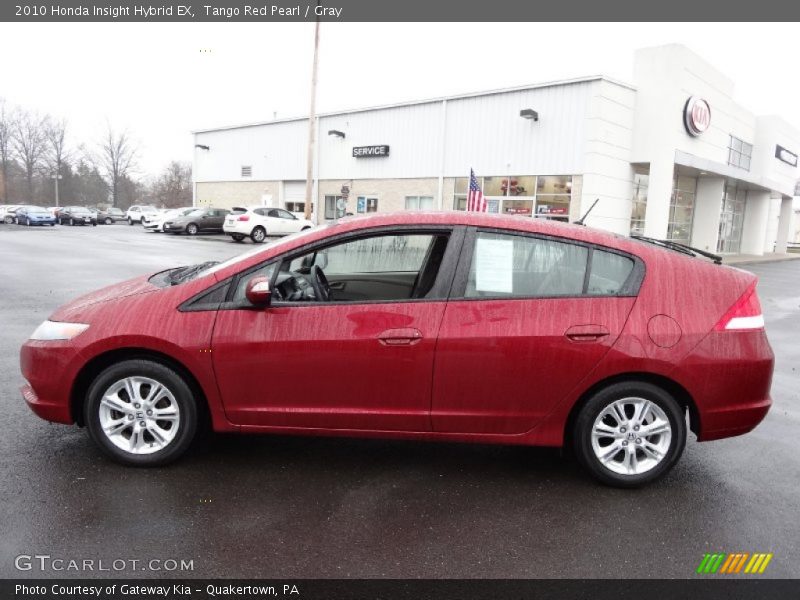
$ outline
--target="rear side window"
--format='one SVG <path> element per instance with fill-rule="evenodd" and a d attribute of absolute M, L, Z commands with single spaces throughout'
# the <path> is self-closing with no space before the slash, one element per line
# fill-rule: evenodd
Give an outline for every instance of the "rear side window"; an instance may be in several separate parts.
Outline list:
<path fill-rule="evenodd" d="M 631 274 L 634 267 L 634 262 L 631 258 L 610 252 L 594 249 L 592 253 L 592 262 L 587 291 L 588 295 L 614 295 L 620 293 Z"/>
<path fill-rule="evenodd" d="M 588 256 L 587 247 L 546 239 L 513 235 L 478 232 L 474 249 L 464 297 L 528 297 L 582 295 Z"/>

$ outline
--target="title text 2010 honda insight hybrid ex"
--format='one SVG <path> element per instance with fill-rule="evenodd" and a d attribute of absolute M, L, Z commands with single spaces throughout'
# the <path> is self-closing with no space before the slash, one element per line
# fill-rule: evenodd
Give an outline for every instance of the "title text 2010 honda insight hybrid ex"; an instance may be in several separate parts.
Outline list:
<path fill-rule="evenodd" d="M 60 308 L 36 330 L 22 348 L 23 395 L 35 414 L 54 422 L 85 425 L 94 441 L 112 458 L 129 465 L 163 465 L 184 453 L 203 422 L 220 431 L 360 436 L 555 446 L 572 445 L 581 463 L 602 482 L 622 486 L 640 485 L 664 474 L 678 461 L 686 441 L 687 419 L 700 441 L 740 435 L 753 429 L 768 412 L 773 361 L 752 274 L 652 244 L 582 227 L 528 218 L 451 212 L 391 214 L 349 219 L 296 234 L 221 264 L 206 263 L 157 273 L 96 291 Z"/>

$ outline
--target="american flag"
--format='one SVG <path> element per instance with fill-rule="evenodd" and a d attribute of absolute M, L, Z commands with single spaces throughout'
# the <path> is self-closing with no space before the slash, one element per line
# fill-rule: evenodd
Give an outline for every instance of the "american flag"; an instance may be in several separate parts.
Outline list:
<path fill-rule="evenodd" d="M 481 189 L 478 184 L 474 171 L 471 168 L 470 173 L 470 178 L 466 210 L 468 211 L 487 212 L 487 203 Z"/>

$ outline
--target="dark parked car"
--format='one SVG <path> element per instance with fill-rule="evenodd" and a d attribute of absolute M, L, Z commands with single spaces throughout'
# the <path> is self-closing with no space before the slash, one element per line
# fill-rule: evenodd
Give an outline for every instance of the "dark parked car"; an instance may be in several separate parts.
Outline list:
<path fill-rule="evenodd" d="M 74 225 L 91 225 L 96 226 L 97 224 L 96 214 L 84 207 L 76 206 L 69 206 L 62 209 L 58 215 L 58 222 L 63 225 L 65 224 Z"/>
<path fill-rule="evenodd" d="M 172 233 L 185 233 L 189 235 L 195 235 L 201 232 L 207 232 L 222 233 L 225 217 L 229 211 L 225 209 L 219 209 L 213 208 L 200 208 L 183 216 L 177 217 L 165 222 L 163 228 L 165 232 Z"/>
<path fill-rule="evenodd" d="M 115 207 L 111 207 L 104 210 L 98 210 L 96 214 L 97 223 L 110 225 L 116 222 L 125 221 L 126 219 L 125 213 L 120 209 Z"/>
<path fill-rule="evenodd" d="M 29 226 L 36 225 L 45 225 L 54 226 L 56 223 L 56 219 L 47 209 L 36 206 L 23 206 L 18 208 L 15 214 L 17 224 Z"/>

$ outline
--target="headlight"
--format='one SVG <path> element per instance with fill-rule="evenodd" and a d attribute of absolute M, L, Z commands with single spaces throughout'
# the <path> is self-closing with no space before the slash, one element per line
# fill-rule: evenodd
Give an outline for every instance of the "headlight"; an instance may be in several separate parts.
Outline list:
<path fill-rule="evenodd" d="M 43 341 L 60 340 L 70 340 L 86 330 L 89 326 L 88 324 L 60 322 L 46 320 L 31 334 L 30 339 Z"/>

